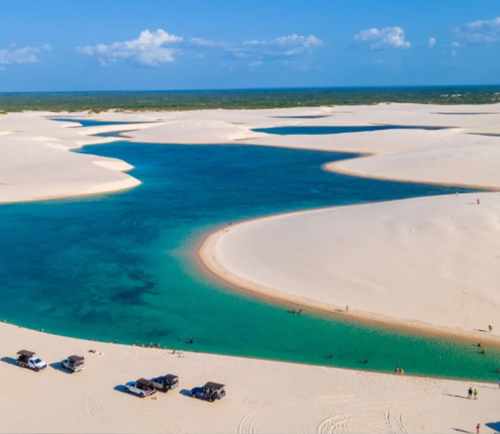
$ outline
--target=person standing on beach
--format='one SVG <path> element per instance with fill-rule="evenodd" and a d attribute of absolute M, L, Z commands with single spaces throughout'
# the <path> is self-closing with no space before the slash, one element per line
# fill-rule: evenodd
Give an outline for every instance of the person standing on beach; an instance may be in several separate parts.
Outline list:
<path fill-rule="evenodd" d="M 500 388 L 500 378 L 498 381 L 498 388 Z"/>
<path fill-rule="evenodd" d="M 400 368 L 399 373 L 400 375 L 404 375 L 404 371 L 403 368 Z"/>
<path fill-rule="evenodd" d="M 347 304 L 345 311 L 348 312 L 349 311 L 349 307 Z"/>
<path fill-rule="evenodd" d="M 492 332 L 493 328 L 492 325 L 490 325 L 488 326 L 489 332 Z"/>
<path fill-rule="evenodd" d="M 474 389 L 474 400 L 477 400 L 478 394 L 478 393 L 477 389 Z"/>
<path fill-rule="evenodd" d="M 473 390 L 471 386 L 468 391 L 468 399 L 472 399 L 473 394 Z"/>
<path fill-rule="evenodd" d="M 399 366 L 396 366 L 395 369 L 395 374 L 399 374 L 400 368 L 399 370 Z"/>
<path fill-rule="evenodd" d="M 476 427 L 476 433 L 479 434 L 480 434 L 480 424 L 478 423 Z"/>

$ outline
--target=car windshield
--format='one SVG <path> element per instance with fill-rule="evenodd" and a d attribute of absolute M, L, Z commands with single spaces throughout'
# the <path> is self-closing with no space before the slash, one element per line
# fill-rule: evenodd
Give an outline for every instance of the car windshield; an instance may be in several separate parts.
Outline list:
<path fill-rule="evenodd" d="M 35 362 L 33 363 L 38 364 L 42 362 L 42 360 L 38 358 L 33 361 Z"/>

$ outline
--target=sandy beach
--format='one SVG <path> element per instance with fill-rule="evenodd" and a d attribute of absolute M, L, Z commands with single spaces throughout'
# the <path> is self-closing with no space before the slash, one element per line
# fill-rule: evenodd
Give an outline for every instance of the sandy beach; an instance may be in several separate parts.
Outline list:
<path fill-rule="evenodd" d="M 143 348 L 93 342 L 50 335 L 0 323 L 2 355 L 0 362 L 0 403 L 3 413 L 0 432 L 175 432 L 272 433 L 285 432 L 420 433 L 471 432 L 479 421 L 486 432 L 497 432 L 499 419 L 495 417 L 500 395 L 497 385 L 373 373 L 186 352 L 180 357 L 169 350 Z M 178 374 L 181 387 L 166 394 L 162 393 L 143 399 L 124 393 L 123 383 L 141 378 L 168 374 Z M 187 390 L 202 385 L 207 381 L 217 381 L 226 384 L 227 396 L 214 404 L 187 397 Z M 39 373 L 18 367 L 12 359 L 21 348 L 35 351 L 50 365 Z M 60 370 L 60 361 L 72 354 L 84 355 L 86 366 L 85 372 L 73 374 Z M 478 401 L 465 399 L 470 386 L 478 390 Z M 98 350 L 97 354 L 89 353 L 89 349 Z"/>
<path fill-rule="evenodd" d="M 278 299 L 283 299 L 301 305 L 333 312 L 342 311 L 349 305 L 349 315 L 436 332 L 443 332 L 483 340 L 500 340 L 495 330 L 500 299 L 495 287 L 500 275 L 498 260 L 500 193 L 471 194 L 438 196 L 302 212 L 260 219 L 227 227 L 208 238 L 199 250 L 203 261 L 212 272 L 238 286 Z M 484 333 L 490 324 L 495 328 L 492 333 Z"/>
<path fill-rule="evenodd" d="M 263 218 L 226 227 L 207 238 L 200 252 L 207 267 L 222 279 L 260 294 L 332 311 L 349 305 L 352 315 L 472 337 L 500 341 L 500 325 L 497 321 L 500 298 L 495 289 L 499 279 L 500 189 L 500 143 L 498 123 L 500 106 L 443 106 L 404 104 L 382 104 L 374 106 L 332 107 L 269 110 L 215 110 L 184 112 L 104 113 L 90 116 L 86 113 L 59 114 L 30 112 L 0 116 L 0 202 L 4 203 L 93 194 L 135 187 L 141 182 L 125 172 L 133 168 L 125 161 L 69 152 L 82 146 L 106 143 L 115 138 L 91 136 L 98 133 L 128 130 L 126 140 L 152 143 L 254 145 L 346 152 L 366 155 L 328 165 L 324 169 L 371 177 L 488 188 L 491 192 L 423 198 L 310 211 Z M 0 432 L 395 432 L 472 432 L 478 422 L 483 425 L 483 432 L 497 432 L 500 426 L 495 415 L 500 392 L 496 385 L 401 376 L 192 353 L 179 357 L 170 350 L 148 349 L 70 339 L 1 324 L 0 403 L 4 411 Z M 450 127 L 442 130 L 389 130 L 332 135 L 279 135 L 251 131 L 257 128 L 304 126 L 364 126 L 381 124 Z M 143 400 L 123 393 L 124 382 L 170 373 L 180 375 L 181 390 Z M 214 380 L 227 384 L 228 397 L 214 404 L 193 400 L 182 391 Z M 39 374 L 17 367 L 12 359 L 21 348 L 35 351 L 51 365 Z M 88 369 L 72 376 L 58 369 L 60 360 L 72 354 L 85 354 Z M 54 122 L 50 117 L 127 122 L 132 124 L 77 128 L 73 122 Z M 469 387 L 478 387 L 479 400 L 472 402 L 464 398 Z M 103 356 L 86 352 L 96 348 Z M 293 116 L 324 116 L 319 118 L 297 118 Z M 484 332 L 491 323 L 494 332 Z M 481 113 L 464 117 L 463 112 Z"/>

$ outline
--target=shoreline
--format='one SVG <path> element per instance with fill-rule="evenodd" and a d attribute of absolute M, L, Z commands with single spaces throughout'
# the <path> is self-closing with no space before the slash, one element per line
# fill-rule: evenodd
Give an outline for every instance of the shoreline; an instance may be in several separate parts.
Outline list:
<path fill-rule="evenodd" d="M 459 330 L 455 330 L 413 321 L 407 321 L 363 311 L 351 311 L 348 317 L 341 313 L 342 309 L 337 306 L 286 293 L 259 285 L 229 273 L 207 252 L 211 243 L 215 243 L 222 234 L 220 230 L 207 236 L 197 250 L 195 257 L 201 257 L 199 262 L 204 270 L 221 281 L 239 290 L 243 290 L 256 296 L 277 302 L 286 303 L 299 306 L 306 306 L 323 313 L 368 323 L 391 326 L 438 336 L 457 338 L 469 341 L 477 340 L 475 333 Z M 393 177 L 374 176 L 348 170 L 340 166 L 347 161 L 358 160 L 384 154 L 372 152 L 351 151 L 331 149 L 325 149 L 320 147 L 313 148 L 322 152 L 328 152 L 350 154 L 356 153 L 356 156 L 326 163 L 321 166 L 323 170 L 346 174 L 353 177 L 368 178 L 406 183 L 413 183 L 434 185 L 463 187 L 493 191 L 499 191 L 495 187 L 470 184 L 440 183 L 440 182 L 400 179 Z M 140 185 L 141 181 L 130 176 L 130 185 L 111 190 L 107 189 L 88 193 L 72 194 L 42 197 L 30 200 L 25 200 L 2 202 L 6 204 L 74 198 L 84 196 L 110 193 L 122 191 Z M 125 125 L 105 125 L 99 126 L 86 127 L 84 131 L 79 132 L 80 136 L 91 137 L 93 132 L 99 133 L 121 129 Z M 143 133 L 151 127 L 169 126 L 166 123 L 157 121 L 156 123 L 144 124 L 141 129 Z M 500 344 L 500 337 L 486 336 L 481 336 L 481 340 L 490 341 L 496 345 Z M 244 143 L 248 146 L 285 147 L 296 150 L 297 146 L 286 146 Z M 305 210 L 284 213 L 279 215 L 288 215 L 312 211 L 310 208 Z M 107 138 L 105 142 L 95 144 L 103 144 L 113 142 L 122 138 Z M 259 218 L 245 221 L 241 223 L 271 218 L 275 216 L 264 216 Z M 133 138 L 123 138 L 128 141 L 139 143 Z M 79 144 L 80 147 L 93 145 L 93 143 Z M 233 144 L 237 139 L 227 141 L 227 145 Z M 68 119 L 68 123 L 76 123 L 79 121 Z M 304 145 L 303 150 L 313 150 Z M 82 126 L 64 129 L 78 129 Z M 247 142 L 252 139 L 245 138 Z M 330 209 L 330 207 L 320 209 Z"/>
<path fill-rule="evenodd" d="M 393 327 L 422 335 L 430 335 L 472 343 L 486 342 L 500 348 L 500 336 L 485 333 L 479 334 L 469 331 L 444 327 L 414 320 L 404 320 L 381 314 L 353 309 L 351 305 L 347 315 L 344 306 L 336 305 L 311 299 L 306 297 L 291 294 L 250 281 L 227 270 L 216 258 L 215 250 L 218 242 L 224 234 L 227 226 L 214 232 L 207 233 L 199 242 L 196 250 L 197 263 L 208 276 L 235 289 L 265 300 L 280 304 L 287 304 L 311 309 L 317 313 L 344 319 L 385 327 Z M 232 225 L 232 228 L 249 223 L 264 221 L 278 217 L 330 210 L 340 208 L 361 206 L 366 204 L 356 204 L 347 206 L 327 207 L 276 214 L 243 221 Z"/>
<path fill-rule="evenodd" d="M 394 376 L 392 370 L 385 371 L 372 369 L 365 369 L 308 362 L 302 362 L 253 356 L 244 356 L 232 354 L 224 354 L 212 352 L 193 350 L 181 350 L 175 348 L 176 352 L 181 351 L 187 355 L 192 356 L 196 355 L 226 358 L 232 360 L 240 360 L 242 359 L 266 363 L 272 363 L 302 367 L 311 367 L 345 371 L 351 371 L 362 374 L 370 374 L 380 376 Z M 15 329 L 28 331 L 30 333 L 39 334 L 57 339 L 72 340 L 92 345 L 96 344 L 121 348 L 136 348 L 145 351 L 159 352 L 163 351 L 174 351 L 174 348 L 129 344 L 117 342 L 75 337 L 57 334 L 31 328 L 9 322 L 5 320 L 0 323 L 0 334 L 3 327 L 11 327 Z M 473 379 L 475 378 L 462 378 L 450 376 L 425 375 L 406 371 L 404 374 L 405 378 L 432 380 L 458 382 L 471 382 L 481 384 L 492 384 L 492 381 Z"/>
<path fill-rule="evenodd" d="M 58 200 L 65 199 L 74 199 L 92 196 L 96 196 L 100 195 L 116 193 L 128 190 L 136 187 L 142 184 L 142 182 L 136 178 L 130 177 L 132 179 L 129 180 L 130 184 L 122 187 L 110 189 L 108 188 L 99 191 L 84 193 L 79 193 L 63 195 L 59 195 L 43 197 L 39 197 L 31 199 L 0 201 L 0 206 L 5 205 L 10 205 L 26 203 L 30 203 L 48 201 Z"/>
<path fill-rule="evenodd" d="M 384 181 L 390 181 L 404 183 L 441 186 L 446 187 L 468 188 L 488 192 L 496 192 L 500 191 L 500 187 L 494 187 L 485 185 L 481 185 L 469 183 L 445 183 L 434 181 L 426 181 L 393 177 L 377 175 L 372 175 L 365 173 L 357 172 L 341 167 L 343 163 L 356 160 L 367 159 L 381 155 L 376 153 L 365 153 L 355 157 L 334 161 L 321 165 L 322 169 L 328 172 L 337 173 L 359 178 L 372 179 Z"/>
<path fill-rule="evenodd" d="M 497 401 L 498 387 L 492 382 L 425 377 L 343 369 L 331 367 L 189 352 L 175 356 L 171 350 L 137 347 L 62 337 L 2 323 L 0 327 L 3 351 L 6 356 L 14 356 L 21 346 L 35 351 L 50 365 L 38 374 L 20 368 L 12 357 L 3 357 L 0 367 L 0 380 L 3 392 L 0 396 L 0 404 L 8 416 L 4 418 L 0 432 L 188 432 L 233 433 L 286 432 L 295 427 L 297 432 L 326 432 L 321 428 L 334 426 L 341 421 L 345 432 L 453 432 L 453 427 L 469 428 L 471 420 L 490 421 Z M 125 393 L 123 384 L 141 377 L 149 378 L 165 374 L 165 364 L 168 372 L 179 376 L 180 387 L 166 394 L 160 393 L 143 400 Z M 190 398 L 188 390 L 209 380 L 226 384 L 227 397 L 212 404 Z M 86 368 L 82 373 L 70 374 L 60 369 L 60 361 L 71 353 L 84 355 Z M 469 386 L 479 389 L 480 400 L 473 404 L 464 399 Z M 307 378 L 307 387 L 297 387 L 297 378 Z M 20 386 L 29 383 L 30 394 Z M 89 354 L 89 347 L 98 352 Z M 22 407 L 24 417 L 18 417 Z"/>

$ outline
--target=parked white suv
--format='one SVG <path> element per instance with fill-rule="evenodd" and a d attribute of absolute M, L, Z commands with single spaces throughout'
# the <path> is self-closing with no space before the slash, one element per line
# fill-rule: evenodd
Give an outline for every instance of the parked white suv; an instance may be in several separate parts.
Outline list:
<path fill-rule="evenodd" d="M 151 381 L 143 378 L 142 378 L 134 382 L 130 382 L 126 383 L 125 388 L 126 392 L 135 394 L 143 398 L 152 394 L 156 393 L 155 387 Z"/>

